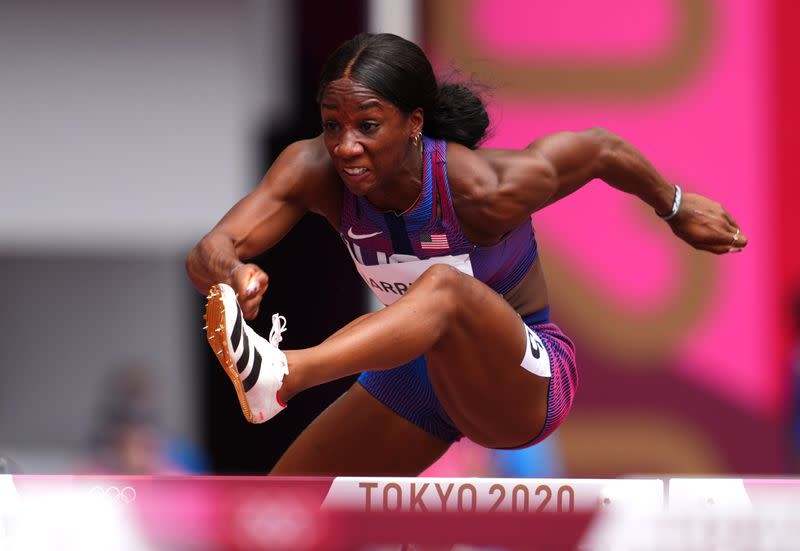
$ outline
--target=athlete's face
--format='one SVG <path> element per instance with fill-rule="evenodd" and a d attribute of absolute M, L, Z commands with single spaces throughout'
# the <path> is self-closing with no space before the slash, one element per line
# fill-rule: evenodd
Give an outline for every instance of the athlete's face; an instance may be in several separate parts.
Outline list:
<path fill-rule="evenodd" d="M 394 105 L 368 88 L 350 79 L 339 79 L 330 83 L 325 90 L 320 102 L 324 142 L 338 173 L 349 190 L 357 195 L 368 195 L 371 191 L 390 192 L 389 186 L 403 177 L 405 171 L 412 166 L 419 167 L 418 150 L 412 139 L 422 128 L 422 112 L 419 108 L 407 116 Z"/>

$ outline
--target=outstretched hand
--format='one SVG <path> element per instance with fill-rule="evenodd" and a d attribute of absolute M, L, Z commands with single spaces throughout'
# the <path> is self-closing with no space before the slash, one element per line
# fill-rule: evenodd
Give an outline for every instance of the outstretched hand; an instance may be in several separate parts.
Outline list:
<path fill-rule="evenodd" d="M 268 276 L 260 267 L 255 264 L 248 263 L 237 266 L 233 271 L 228 282 L 232 288 L 237 294 L 237 299 L 242 310 L 244 318 L 248 320 L 254 319 L 258 314 L 262 298 L 267 289 L 269 280 Z"/>
<path fill-rule="evenodd" d="M 724 208 L 718 203 L 700 195 L 689 193 L 684 193 L 681 206 L 677 215 L 668 222 L 673 232 L 679 237 L 697 249 L 709 251 L 716 254 L 722 254 L 732 252 L 741 252 L 747 244 L 748 240 L 738 225 Z"/>

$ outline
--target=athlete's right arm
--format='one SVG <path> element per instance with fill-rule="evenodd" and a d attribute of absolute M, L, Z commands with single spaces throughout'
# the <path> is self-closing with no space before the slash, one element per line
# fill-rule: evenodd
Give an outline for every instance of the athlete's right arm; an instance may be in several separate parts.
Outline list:
<path fill-rule="evenodd" d="M 313 182 L 318 162 L 309 141 L 301 141 L 288 146 L 275 161 L 256 189 L 233 206 L 214 228 L 195 245 L 186 257 L 186 270 L 193 285 L 200 292 L 206 294 L 211 286 L 221 282 L 228 283 L 238 294 L 245 318 L 251 319 L 257 315 L 260 302 L 268 284 L 268 275 L 256 265 L 245 261 L 270 248 L 282 239 L 310 208 L 306 200 L 314 194 L 303 188 Z"/>

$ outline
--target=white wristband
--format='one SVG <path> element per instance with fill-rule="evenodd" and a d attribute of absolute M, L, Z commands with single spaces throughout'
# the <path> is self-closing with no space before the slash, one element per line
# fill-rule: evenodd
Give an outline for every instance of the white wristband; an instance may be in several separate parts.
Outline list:
<path fill-rule="evenodd" d="M 665 215 L 657 215 L 663 219 L 663 220 L 668 221 L 675 217 L 679 210 L 681 204 L 682 194 L 681 188 L 675 183 L 675 193 L 674 200 L 671 211 Z"/>

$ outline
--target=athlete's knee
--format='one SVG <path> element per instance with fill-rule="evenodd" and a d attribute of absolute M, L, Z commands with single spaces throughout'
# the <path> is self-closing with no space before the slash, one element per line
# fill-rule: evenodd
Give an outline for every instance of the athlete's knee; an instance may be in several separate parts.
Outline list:
<path fill-rule="evenodd" d="M 427 297 L 437 305 L 440 313 L 444 314 L 448 313 L 452 306 L 454 309 L 458 303 L 458 297 L 461 292 L 464 277 L 467 277 L 452 266 L 441 264 L 435 264 L 427 269 L 420 277 L 413 287 L 425 293 Z"/>
<path fill-rule="evenodd" d="M 464 275 L 457 269 L 449 265 L 443 264 L 434 264 L 425 271 L 420 277 L 417 283 L 424 283 L 424 286 L 431 287 L 436 290 L 447 291 L 456 291 L 458 288 Z"/>
<path fill-rule="evenodd" d="M 438 315 L 447 326 L 458 319 L 463 313 L 464 300 L 471 280 L 475 281 L 474 279 L 451 266 L 444 264 L 434 264 L 423 273 L 414 285 L 416 289 L 425 294 L 428 300 L 436 306 Z"/>

